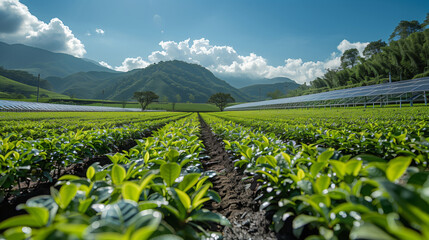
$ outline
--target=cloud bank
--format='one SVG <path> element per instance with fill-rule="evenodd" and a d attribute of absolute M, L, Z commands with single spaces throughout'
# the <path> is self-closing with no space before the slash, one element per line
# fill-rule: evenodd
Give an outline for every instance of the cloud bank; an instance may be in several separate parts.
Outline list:
<path fill-rule="evenodd" d="M 86 52 L 84 44 L 78 39 L 74 35 L 68 26 L 65 25 L 60 19 L 56 18 L 51 19 L 49 23 L 42 22 L 38 18 L 31 14 L 28 8 L 17 0 L 0 0 L 0 40 L 10 43 L 20 43 L 49 50 L 55 52 L 67 53 L 81 58 Z"/>
<path fill-rule="evenodd" d="M 120 67 L 109 67 L 118 71 L 129 71 L 136 68 L 144 68 L 152 63 L 156 63 L 160 61 L 175 60 L 180 60 L 192 63 L 197 63 L 207 68 L 222 78 L 234 77 L 249 78 L 253 79 L 262 78 L 287 77 L 300 83 L 309 82 L 313 80 L 317 77 L 323 76 L 327 69 L 334 69 L 339 67 L 341 62 L 340 58 L 343 52 L 351 48 L 357 48 L 361 54 L 368 43 L 362 43 L 360 42 L 352 43 L 344 39 L 337 47 L 340 52 L 334 52 L 323 61 L 308 61 L 306 62 L 301 59 L 295 59 L 289 58 L 285 60 L 283 65 L 277 66 L 272 66 L 268 64 L 267 59 L 252 53 L 246 56 L 238 54 L 234 48 L 230 46 L 220 46 L 212 45 L 208 39 L 202 38 L 190 42 L 190 38 L 180 42 L 170 41 L 162 41 L 159 43 L 161 50 L 152 52 L 145 61 L 142 57 L 130 58 L 126 58 Z"/>

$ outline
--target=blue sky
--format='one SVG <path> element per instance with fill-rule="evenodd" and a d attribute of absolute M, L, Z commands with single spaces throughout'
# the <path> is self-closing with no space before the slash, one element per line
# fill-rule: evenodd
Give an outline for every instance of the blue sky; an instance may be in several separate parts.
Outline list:
<path fill-rule="evenodd" d="M 338 46 L 344 39 L 349 42 L 343 44 L 345 48 L 356 43 L 365 43 L 380 39 L 386 40 L 400 20 L 423 20 L 429 10 L 429 1 L 423 0 L 322 1 L 318 0 L 289 1 L 247 0 L 228 1 L 224 0 L 213 1 L 193 0 L 174 1 L 168 0 L 124 0 L 120 1 L 104 0 L 21 0 L 31 14 L 47 24 L 54 18 L 58 18 L 84 46 L 85 53 L 74 54 L 98 61 L 102 61 L 113 68 L 123 66 L 123 70 L 129 70 L 133 65 L 124 65 L 127 58 L 137 66 L 143 67 L 153 62 L 176 58 L 202 64 L 219 75 L 246 76 L 248 70 L 250 77 L 274 77 L 278 75 L 298 78 L 299 82 L 308 81 L 323 73 L 324 68 L 338 63 L 333 61 L 342 54 Z M 224 47 L 222 53 L 212 56 L 208 61 L 206 55 L 191 56 L 183 48 L 178 47 L 179 43 L 189 39 L 188 46 L 192 48 L 194 41 L 204 38 L 205 48 Z M 293 70 L 294 66 L 302 68 L 307 62 L 316 67 L 313 74 L 296 73 L 287 75 L 289 70 Z M 219 67 L 214 61 L 220 58 L 229 58 Z M 233 48 L 234 56 L 226 54 L 228 47 Z M 173 41 L 163 47 L 158 44 L 162 42 Z M 287 64 L 286 59 L 291 59 L 290 66 L 283 70 Z M 102 29 L 105 34 L 96 33 L 96 29 Z M 165 52 L 155 56 L 154 51 Z M 233 61 L 238 61 L 237 65 L 233 66 Z"/>

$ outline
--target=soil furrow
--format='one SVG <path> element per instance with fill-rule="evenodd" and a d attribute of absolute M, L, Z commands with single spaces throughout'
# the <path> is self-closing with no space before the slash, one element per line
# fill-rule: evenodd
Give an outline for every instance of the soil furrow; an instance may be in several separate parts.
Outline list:
<path fill-rule="evenodd" d="M 222 232 L 224 239 L 237 239 L 242 240 L 246 239 L 259 240 L 266 240 L 277 239 L 274 233 L 269 230 L 270 223 L 267 219 L 264 211 L 259 211 L 259 204 L 255 200 L 255 193 L 257 184 L 255 179 L 243 180 L 244 175 L 235 169 L 232 160 L 224 148 L 222 141 L 215 136 L 209 127 L 200 116 L 201 130 L 202 140 L 211 159 L 203 162 L 204 170 L 213 170 L 217 172 L 217 176 L 212 179 L 214 190 L 218 192 L 222 199 L 220 203 L 212 203 L 208 208 L 214 212 L 218 212 L 227 217 L 231 223 L 231 227 L 220 228 L 219 225 L 217 230 Z"/>

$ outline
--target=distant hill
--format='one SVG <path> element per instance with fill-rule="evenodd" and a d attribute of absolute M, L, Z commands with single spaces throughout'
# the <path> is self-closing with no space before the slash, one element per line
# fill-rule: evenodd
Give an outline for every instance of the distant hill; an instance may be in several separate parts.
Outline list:
<path fill-rule="evenodd" d="M 8 44 L 0 41 L 0 66 L 8 69 L 23 70 L 35 75 L 40 73 L 42 78 L 45 78 L 51 76 L 64 77 L 77 72 L 99 71 L 114 72 L 114 71 L 97 64 L 90 60 L 86 59 L 77 58 L 67 54 L 59 53 L 55 53 L 45 50 L 20 44 Z"/>
<path fill-rule="evenodd" d="M 278 77 L 269 79 L 267 78 L 254 79 L 252 78 L 232 77 L 219 76 L 217 76 L 219 77 L 227 82 L 231 85 L 237 88 L 241 88 L 253 85 L 260 84 L 269 84 L 283 82 L 290 82 L 290 81 L 294 82 L 294 81 L 288 78 L 284 77 Z"/>
<path fill-rule="evenodd" d="M 290 81 L 267 84 L 257 84 L 241 88 L 239 90 L 249 95 L 255 100 L 261 100 L 270 99 L 267 96 L 268 93 L 271 92 L 278 90 L 284 95 L 293 90 L 297 89 L 297 88 L 301 85 L 289 79 L 288 80 Z M 270 79 L 271 81 L 284 80 L 283 78 L 275 78 L 278 80 Z"/>
<path fill-rule="evenodd" d="M 15 81 L 10 79 L 3 76 L 0 76 L 0 98 L 24 98 L 24 97 L 28 98 L 37 95 L 37 87 L 32 86 Z M 39 96 L 43 97 L 58 98 L 70 98 L 67 96 L 50 91 L 46 90 L 47 89 L 40 88 L 39 92 Z"/>
<path fill-rule="evenodd" d="M 132 71 L 123 73 L 89 72 L 85 73 L 81 72 L 63 78 L 53 77 L 47 79 L 52 85 L 55 91 L 81 98 L 122 100 L 131 99 L 135 91 L 153 91 L 160 96 L 160 100 L 176 101 L 179 94 L 181 102 L 206 102 L 211 95 L 217 92 L 223 92 L 230 93 L 238 101 L 250 101 L 251 97 L 228 84 L 228 83 L 215 77 L 210 71 L 203 67 L 198 65 L 175 60 L 153 64 L 143 69 L 136 69 Z"/>
<path fill-rule="evenodd" d="M 52 87 L 49 81 L 45 80 L 41 78 L 39 84 L 38 78 L 35 76 L 25 71 L 17 70 L 8 70 L 1 67 L 0 68 L 0 75 L 18 82 L 32 86 L 33 86 L 37 87 L 38 85 L 42 88 L 46 89 L 47 90 L 52 90 Z"/>

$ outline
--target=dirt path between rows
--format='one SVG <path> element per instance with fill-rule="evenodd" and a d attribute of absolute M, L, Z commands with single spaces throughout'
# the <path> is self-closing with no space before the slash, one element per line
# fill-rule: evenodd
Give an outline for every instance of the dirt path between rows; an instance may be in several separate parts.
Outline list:
<path fill-rule="evenodd" d="M 245 176 L 234 169 L 233 163 L 228 154 L 225 150 L 221 140 L 216 138 L 209 127 L 200 116 L 201 132 L 201 137 L 210 159 L 202 162 L 205 170 L 214 170 L 219 174 L 212 179 L 214 190 L 218 192 L 222 199 L 220 203 L 212 203 L 208 208 L 213 211 L 226 216 L 231 223 L 232 227 L 226 227 L 222 229 L 219 225 L 217 230 L 222 232 L 224 239 L 237 239 L 242 240 L 246 239 L 257 240 L 270 240 L 277 239 L 276 235 L 269 229 L 270 222 L 267 219 L 264 211 L 259 211 L 259 204 L 255 200 L 255 193 L 257 185 L 256 181 L 251 179 L 244 181 L 241 179 Z"/>

